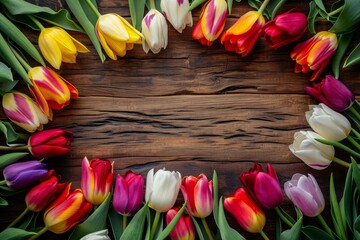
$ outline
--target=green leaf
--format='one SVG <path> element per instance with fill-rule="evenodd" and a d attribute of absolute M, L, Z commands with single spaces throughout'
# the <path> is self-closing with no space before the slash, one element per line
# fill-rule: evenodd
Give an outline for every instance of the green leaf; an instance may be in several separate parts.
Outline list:
<path fill-rule="evenodd" d="M 161 233 L 157 236 L 156 240 L 162 240 L 166 238 L 170 233 L 176 225 L 182 215 L 184 211 L 186 206 L 186 202 L 185 202 L 182 207 L 171 221 Z"/>
<path fill-rule="evenodd" d="M 3 196 L 8 197 L 24 193 L 25 192 L 29 190 L 27 188 L 20 190 L 13 190 L 7 186 L 6 185 L 2 185 L 1 187 L 0 185 L 0 195 Z"/>
<path fill-rule="evenodd" d="M 12 126 L 9 122 L 1 121 L 0 122 L 0 130 L 5 136 L 7 145 L 13 144 L 19 141 L 21 141 L 23 142 L 28 140 L 29 136 L 28 134 L 24 134 L 18 133 L 14 130 Z"/>
<path fill-rule="evenodd" d="M 38 213 L 32 212 L 29 213 L 27 217 L 23 220 L 22 221 L 20 225 L 19 224 L 18 228 L 26 230 L 31 224 L 32 226 L 33 221 L 35 221 Z"/>
<path fill-rule="evenodd" d="M 334 183 L 333 175 L 331 172 L 330 179 L 330 191 L 329 189 L 330 199 L 331 215 L 333 224 L 335 228 L 336 234 L 344 239 L 346 239 L 347 234 L 346 233 L 345 222 L 344 224 L 342 216 L 341 214 L 339 204 L 336 195 Z"/>
<path fill-rule="evenodd" d="M 280 218 L 279 215 L 276 214 L 275 218 L 276 216 L 276 240 L 280 240 L 280 238 L 282 230 L 282 223 Z"/>
<path fill-rule="evenodd" d="M 0 197 L 0 206 L 8 206 L 8 203 L 4 198 Z"/>
<path fill-rule="evenodd" d="M 213 214 L 216 225 L 218 225 L 218 220 L 219 204 L 218 187 L 218 179 L 216 171 L 214 169 L 213 174 L 213 179 L 212 177 L 213 185 L 213 203 L 214 201 L 213 210 Z"/>
<path fill-rule="evenodd" d="M 25 15 L 31 15 L 49 23 L 63 28 L 69 30 L 83 32 L 82 28 L 75 23 L 71 18 L 70 13 L 66 9 L 62 9 L 57 12 L 47 7 L 41 7 L 23 0 L 2 0 L 1 4 L 4 6 L 9 14 L 8 15 L 11 19 L 17 21 L 30 27 L 35 30 L 40 30 L 39 26 L 38 26 L 31 20 Z"/>
<path fill-rule="evenodd" d="M 354 231 L 353 230 L 354 235 L 354 239 L 360 239 L 360 216 L 358 216 L 355 221 L 354 224 L 353 229 Z"/>
<path fill-rule="evenodd" d="M 26 72 L 23 67 L 16 58 L 10 47 L 7 42 L 2 35 L 1 33 L 0 36 L 0 55 L 7 63 L 13 70 L 15 70 L 26 83 L 31 85 L 31 82 Z"/>
<path fill-rule="evenodd" d="M 107 215 L 110 203 L 112 193 L 109 193 L 105 199 L 87 219 L 82 223 L 76 226 L 69 238 L 69 240 L 77 240 L 86 235 L 93 232 L 99 231 L 105 229 L 107 229 Z"/>
<path fill-rule="evenodd" d="M 13 152 L 15 153 L 2 154 L 0 157 L 0 168 L 2 168 L 24 157 L 30 153 L 27 152 Z"/>
<path fill-rule="evenodd" d="M 140 240 L 143 238 L 142 237 L 144 226 L 145 221 L 148 210 L 148 203 L 146 203 L 134 216 L 125 230 L 122 235 L 120 239 L 121 240 L 125 240 L 129 239 L 136 240 Z"/>
<path fill-rule="evenodd" d="M 106 58 L 102 50 L 101 45 L 97 37 L 95 30 L 95 26 L 90 20 L 84 11 L 81 4 L 79 0 L 66 0 L 67 3 L 70 9 L 86 32 L 94 46 L 102 62 L 104 62 Z"/>
<path fill-rule="evenodd" d="M 321 229 L 311 225 L 307 225 L 309 226 L 304 226 L 302 229 L 302 233 L 310 240 L 320 240 L 318 239 L 325 240 L 333 240 L 333 238 L 327 233 Z"/>
<path fill-rule="evenodd" d="M 328 16 L 326 9 L 322 1 L 323 0 L 314 0 L 314 1 L 316 5 L 319 9 L 320 10 L 320 14 L 326 19 Z"/>
<path fill-rule="evenodd" d="M 226 219 L 223 206 L 223 201 L 222 196 L 219 201 L 218 218 L 218 226 L 221 236 L 222 239 L 241 240 L 245 240 L 245 238 L 239 233 L 234 229 L 230 227 Z"/>
<path fill-rule="evenodd" d="M 290 223 L 295 224 L 295 220 L 285 211 L 279 206 L 279 208 L 278 206 L 275 210 L 280 212 L 276 214 L 280 216 L 280 214 L 286 218 Z"/>
<path fill-rule="evenodd" d="M 108 215 L 108 217 L 112 231 L 113 235 L 114 235 L 114 239 L 120 239 L 121 236 L 123 232 L 123 220 L 125 218 L 121 215 L 116 213 L 114 209 L 111 206 Z"/>
<path fill-rule="evenodd" d="M 14 88 L 18 81 L 14 80 L 13 77 L 12 73 L 10 68 L 5 65 L 4 63 L 0 62 L 0 90 L 4 92 L 8 92 L 12 89 Z"/>
<path fill-rule="evenodd" d="M 274 19 L 276 15 L 277 12 L 280 8 L 287 0 L 271 0 L 267 6 L 268 7 L 266 7 L 269 13 L 269 15 L 270 19 Z"/>
<path fill-rule="evenodd" d="M 351 166 L 352 172 L 352 176 L 353 180 L 355 183 L 358 190 L 360 190 L 360 170 L 355 160 L 352 157 L 352 164 L 351 162 L 352 168 Z"/>
<path fill-rule="evenodd" d="M 349 55 L 345 61 L 345 62 L 343 67 L 345 68 L 351 66 L 352 66 L 359 63 L 360 61 L 360 42 L 352 51 Z"/>
<path fill-rule="evenodd" d="M 21 229 L 15 228 L 7 228 L 1 232 L 0 233 L 0 239 L 3 240 L 23 240 L 27 239 L 36 234 L 35 232 L 29 232 Z"/>
<path fill-rule="evenodd" d="M 130 13 L 132 22 L 132 24 L 137 30 L 141 32 L 141 26 L 142 20 L 144 16 L 145 4 L 146 0 L 128 0 Z"/>
<path fill-rule="evenodd" d="M 189 9 L 189 11 L 191 11 L 197 7 L 201 4 L 205 2 L 207 0 L 195 0 L 191 2 Z"/>
<path fill-rule="evenodd" d="M 334 24 L 330 29 L 329 31 L 334 32 L 338 34 L 351 32 L 356 30 L 359 26 L 360 20 L 360 12 L 359 1 L 357 0 L 345 0 L 344 7 L 335 23 Z"/>
<path fill-rule="evenodd" d="M 191 215 L 190 216 L 191 218 L 193 223 L 194 223 L 195 228 L 197 233 L 197 235 L 199 238 L 199 240 L 205 240 L 207 239 L 203 236 L 205 235 L 205 236 L 207 235 L 202 233 L 205 233 L 205 228 L 204 230 L 202 224 L 199 224 L 197 220 Z"/>
<path fill-rule="evenodd" d="M 286 230 L 281 233 L 280 238 L 282 240 L 295 240 L 300 239 L 301 230 L 302 228 L 303 218 L 302 214 L 301 214 L 295 224 L 290 229 Z M 298 211 L 297 212 L 298 214 Z"/>
<path fill-rule="evenodd" d="M 312 0 L 309 4 L 309 11 L 307 19 L 308 21 L 308 30 L 313 34 L 315 34 L 315 21 L 317 16 L 319 12 L 319 10 L 316 6 L 316 3 L 313 1 Z"/>
<path fill-rule="evenodd" d="M 351 34 L 342 34 L 338 36 L 338 47 L 333 57 L 332 58 L 332 69 L 334 73 L 334 77 L 338 79 L 339 79 L 340 71 L 340 66 L 342 58 L 343 58 L 346 51 L 350 44 L 354 34 L 350 33 Z"/>

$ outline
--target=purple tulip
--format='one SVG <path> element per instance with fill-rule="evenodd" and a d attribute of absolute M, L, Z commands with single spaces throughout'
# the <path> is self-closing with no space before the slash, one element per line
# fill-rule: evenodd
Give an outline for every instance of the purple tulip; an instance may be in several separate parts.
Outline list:
<path fill-rule="evenodd" d="M 328 74 L 320 83 L 313 84 L 313 87 L 306 87 L 307 93 L 334 110 L 338 112 L 342 112 L 352 106 L 353 102 L 355 101 L 355 97 L 353 93 L 340 81 Z"/>
<path fill-rule="evenodd" d="M 116 212 L 123 215 L 129 216 L 134 215 L 141 206 L 144 198 L 144 180 L 141 174 L 137 174 L 132 172 L 133 171 L 129 171 L 125 173 L 124 177 L 118 174 L 116 178 L 114 193 L 113 200 L 113 207 Z"/>
<path fill-rule="evenodd" d="M 12 164 L 4 168 L 3 173 L 5 179 L 8 186 L 12 189 L 17 190 L 25 188 L 37 182 L 47 176 L 48 170 L 46 169 L 46 165 L 38 161 L 31 161 L 16 163 Z"/>
<path fill-rule="evenodd" d="M 300 209 L 305 216 L 312 217 L 318 216 L 323 210 L 325 206 L 325 203 L 323 195 L 315 178 L 310 174 L 307 176 L 297 173 L 292 176 L 292 179 L 284 184 L 284 190 L 289 199 Z"/>

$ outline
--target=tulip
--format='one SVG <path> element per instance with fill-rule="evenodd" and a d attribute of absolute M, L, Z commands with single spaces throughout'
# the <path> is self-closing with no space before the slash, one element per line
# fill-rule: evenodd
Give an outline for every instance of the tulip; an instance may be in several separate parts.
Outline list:
<path fill-rule="evenodd" d="M 189 0 L 162 0 L 161 3 L 161 9 L 164 15 L 175 29 L 180 33 L 182 33 L 183 29 L 187 26 L 191 26 L 193 25 L 193 21 L 191 11 L 189 11 Z"/>
<path fill-rule="evenodd" d="M 45 212 L 43 217 L 46 228 L 50 231 L 57 234 L 61 234 L 67 231 L 73 227 L 87 218 L 92 209 L 92 204 L 86 201 L 85 197 L 80 189 L 75 189 L 72 193 L 68 194 L 63 194 L 48 207 Z"/>
<path fill-rule="evenodd" d="M 88 234 L 81 238 L 80 240 L 111 240 L 111 239 L 108 235 L 108 230 L 106 229 L 104 230 L 102 230 Z"/>
<path fill-rule="evenodd" d="M 261 32 L 261 30 L 265 23 L 265 20 L 261 13 L 256 11 L 249 11 L 238 19 L 236 23 L 222 34 L 221 41 L 227 51 L 234 51 L 239 54 L 240 54 L 244 57 L 249 54 L 258 38 Z"/>
<path fill-rule="evenodd" d="M 281 14 L 277 16 L 272 20 L 266 23 L 262 30 L 264 37 L 265 41 L 269 43 L 271 48 L 276 49 L 283 46 L 295 41 L 299 40 L 305 32 L 307 28 L 307 18 L 305 14 L 301 12 L 296 9 L 292 9 L 285 13 Z"/>
<path fill-rule="evenodd" d="M 185 200 L 187 203 L 187 211 L 193 216 L 201 218 L 205 218 L 211 214 L 213 207 L 213 188 L 212 190 L 213 185 L 212 181 L 208 181 L 207 177 L 203 174 L 200 174 L 197 178 L 193 176 L 187 176 L 182 179 L 181 186 L 181 190 Z"/>
<path fill-rule="evenodd" d="M 335 111 L 331 109 L 321 102 L 319 105 L 313 105 L 309 106 L 310 110 L 305 113 L 306 118 L 309 124 L 313 130 L 327 140 L 334 141 L 341 141 L 346 138 L 349 134 L 351 130 L 351 125 L 347 118 Z"/>
<path fill-rule="evenodd" d="M 173 229 L 170 233 L 170 238 L 173 240 L 195 240 L 195 229 L 190 216 L 184 213 L 180 218 L 179 220 Z M 171 221 L 179 211 L 179 207 L 172 209 L 170 209 L 166 214 L 166 222 L 168 225 Z"/>
<path fill-rule="evenodd" d="M 147 173 L 146 186 L 145 199 L 149 204 L 149 206 L 158 212 L 166 212 L 173 207 L 178 195 L 180 189 L 181 179 L 181 173 L 172 171 L 172 172 L 163 169 L 159 169 L 154 175 L 154 169 L 152 169 Z"/>
<path fill-rule="evenodd" d="M 4 112 L 9 119 L 14 123 L 25 130 L 29 132 L 33 132 L 37 130 L 43 130 L 43 124 L 47 124 L 48 119 L 35 102 L 31 98 L 26 95 L 19 92 L 14 91 L 14 92 L 4 94 L 2 102 Z"/>
<path fill-rule="evenodd" d="M 27 73 L 32 82 L 33 86 L 29 86 L 29 88 L 39 106 L 49 119 L 53 118 L 52 117 L 52 112 L 50 108 L 57 110 L 59 110 L 66 106 L 70 104 L 70 99 L 76 99 L 78 96 L 78 92 L 76 88 L 63 78 L 51 69 L 47 67 L 34 67 Z"/>
<path fill-rule="evenodd" d="M 323 144 L 314 139 L 322 139 L 324 138 L 314 132 L 310 131 L 299 131 L 294 134 L 294 139 L 293 143 L 289 147 L 290 151 L 297 157 L 301 159 L 304 163 L 311 167 L 315 169 L 320 170 L 327 168 L 330 164 L 334 158 L 335 150 L 333 146 Z"/>
<path fill-rule="evenodd" d="M 61 195 L 61 193 L 65 191 L 69 192 L 70 184 L 62 183 L 57 182 L 59 181 L 58 177 L 59 176 L 53 175 L 48 178 L 48 179 L 33 187 L 27 194 L 25 198 L 26 206 L 27 204 L 27 209 L 34 212 L 39 212 L 43 210 L 54 200 Z"/>
<path fill-rule="evenodd" d="M 355 96 L 343 83 L 332 76 L 328 75 L 319 83 L 314 83 L 312 87 L 306 87 L 306 91 L 312 96 L 329 107 L 338 112 L 342 112 L 351 107 L 355 100 Z"/>
<path fill-rule="evenodd" d="M 76 61 L 77 52 L 85 53 L 90 51 L 86 47 L 74 38 L 69 35 L 65 30 L 59 27 L 52 27 L 48 28 L 43 28 L 39 36 L 39 47 L 43 56 L 54 68 L 59 69 L 61 65 L 61 62 L 71 63 L 75 63 Z"/>
<path fill-rule="evenodd" d="M 30 161 L 11 164 L 4 168 L 3 173 L 6 183 L 10 188 L 14 190 L 18 190 L 23 189 L 34 184 L 47 176 L 48 172 L 46 165 L 38 161 Z"/>
<path fill-rule="evenodd" d="M 32 134 L 28 141 L 28 148 L 31 154 L 36 158 L 40 159 L 44 158 L 62 155 L 68 153 L 70 150 L 70 141 L 72 140 L 73 136 L 72 132 L 66 130 L 56 129 L 46 130 Z"/>
<path fill-rule="evenodd" d="M 247 173 L 243 173 L 239 176 L 242 183 L 246 189 L 256 202 L 262 207 L 268 209 L 273 209 L 281 204 L 283 200 L 283 196 L 279 181 L 277 177 L 276 173 L 271 164 L 267 164 L 268 173 L 264 172 L 260 164 L 255 163 L 253 168 Z"/>
<path fill-rule="evenodd" d="M 81 188 L 86 199 L 88 201 L 94 205 L 100 205 L 105 199 L 110 192 L 112 187 L 113 173 L 113 164 L 108 160 L 93 159 L 89 164 L 87 157 L 84 157 L 82 164 Z"/>
<path fill-rule="evenodd" d="M 301 43 L 296 46 L 291 53 L 291 58 L 296 61 L 295 68 L 295 72 L 298 73 L 300 72 L 307 73 L 312 70 L 314 71 L 310 79 L 311 81 L 315 80 L 324 69 L 337 49 L 338 43 L 337 37 L 335 33 L 330 32 L 326 31 L 321 31 L 311 38 L 306 41 Z"/>
<path fill-rule="evenodd" d="M 290 181 L 285 182 L 284 186 L 284 190 L 289 199 L 301 210 L 304 215 L 310 217 L 314 217 L 318 215 L 323 211 L 325 204 L 324 198 L 320 188 L 315 178 L 309 173 L 307 178 L 305 175 L 299 174 L 298 173 L 293 175 Z"/>
<path fill-rule="evenodd" d="M 193 30 L 192 35 L 193 39 L 197 40 L 203 45 L 211 46 L 213 42 L 219 37 L 224 28 L 227 14 L 227 4 L 225 0 L 209 0 L 203 7 L 200 14 L 199 19 Z"/>
<path fill-rule="evenodd" d="M 143 35 L 138 31 L 122 17 L 117 14 L 112 13 L 108 14 L 101 15 L 98 19 L 95 27 L 97 36 L 103 48 L 108 56 L 113 60 L 117 60 L 117 56 L 122 57 L 126 55 L 126 51 L 134 48 L 134 44 L 141 44 Z"/>
<path fill-rule="evenodd" d="M 160 52 L 161 48 L 166 49 L 168 42 L 168 29 L 165 17 L 161 13 L 155 9 L 151 9 L 145 16 L 142 21 L 142 33 L 144 37 L 144 41 L 142 43 L 143 49 L 147 54 L 151 50 L 155 54 Z"/>
<path fill-rule="evenodd" d="M 253 233 L 257 233 L 262 232 L 263 227 L 264 229 L 266 219 L 263 210 L 253 201 L 244 188 L 240 188 L 235 191 L 234 195 L 224 198 L 224 205 L 225 209 L 231 213 L 236 219 L 239 224 L 243 228 L 247 231 Z"/>
<path fill-rule="evenodd" d="M 130 171 L 126 172 L 124 177 L 118 174 L 116 178 L 114 193 L 113 200 L 113 207 L 115 211 L 119 214 L 129 216 L 133 215 L 138 211 L 142 204 L 144 196 L 144 180 L 141 174 L 137 174 Z"/>

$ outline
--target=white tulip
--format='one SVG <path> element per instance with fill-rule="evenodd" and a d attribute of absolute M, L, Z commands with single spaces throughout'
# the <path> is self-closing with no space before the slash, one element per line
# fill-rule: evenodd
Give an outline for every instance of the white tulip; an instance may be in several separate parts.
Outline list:
<path fill-rule="evenodd" d="M 187 26 L 191 26 L 193 25 L 193 21 L 191 11 L 189 11 L 189 0 L 161 0 L 161 9 L 163 13 L 167 19 L 176 30 L 180 33 L 182 33 L 183 29 Z"/>
<path fill-rule="evenodd" d="M 101 230 L 96 232 L 91 233 L 81 238 L 80 240 L 111 240 L 111 239 L 108 235 L 108 231 L 106 228 L 105 230 Z"/>
<path fill-rule="evenodd" d="M 293 143 L 289 147 L 290 151 L 297 157 L 301 159 L 304 163 L 313 168 L 319 170 L 325 169 L 331 163 L 334 158 L 335 150 L 333 146 L 324 144 L 317 141 L 316 138 L 321 139 L 325 139 L 316 133 L 311 131 L 299 131 L 294 134 L 294 139 Z"/>
<path fill-rule="evenodd" d="M 159 169 L 154 175 L 154 169 L 152 169 L 147 173 L 146 188 L 145 198 L 149 205 L 149 206 L 158 212 L 165 212 L 172 208 L 176 201 L 179 192 L 181 181 L 181 173 L 173 171 L 171 172 L 164 169 Z"/>
<path fill-rule="evenodd" d="M 309 108 L 310 110 L 305 113 L 306 118 L 309 124 L 313 130 L 319 134 L 324 138 L 331 141 L 340 141 L 346 138 L 349 134 L 351 130 L 351 125 L 347 118 L 322 103 L 318 105 L 310 105 Z"/>
<path fill-rule="evenodd" d="M 147 54 L 150 50 L 155 54 L 160 52 L 161 48 L 166 48 L 168 43 L 168 28 L 165 17 L 161 13 L 155 9 L 151 9 L 145 16 L 142 21 L 142 33 L 145 39 L 142 42 L 143 49 Z"/>

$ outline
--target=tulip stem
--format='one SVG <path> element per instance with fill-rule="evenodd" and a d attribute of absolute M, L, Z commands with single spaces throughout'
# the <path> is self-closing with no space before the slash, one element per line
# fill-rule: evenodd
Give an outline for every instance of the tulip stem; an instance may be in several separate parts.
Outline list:
<path fill-rule="evenodd" d="M 155 1 L 154 0 L 150 0 L 150 7 L 151 9 L 155 9 L 156 8 L 155 3 Z"/>
<path fill-rule="evenodd" d="M 12 51 L 17 59 L 26 70 L 28 73 L 31 69 L 31 67 L 20 55 L 13 47 L 10 47 Z"/>
<path fill-rule="evenodd" d="M 345 5 L 342 6 L 334 10 L 329 13 L 328 14 L 329 17 L 335 15 L 340 12 L 342 11 L 345 6 Z"/>
<path fill-rule="evenodd" d="M 264 240 L 269 240 L 269 239 L 265 233 L 261 230 L 260 230 L 259 234 L 262 236 Z"/>
<path fill-rule="evenodd" d="M 27 240 L 32 240 L 36 239 L 46 232 L 48 230 L 47 227 L 42 228 L 39 232 L 38 232 L 30 238 Z"/>
<path fill-rule="evenodd" d="M 12 147 L 6 146 L 0 146 L 0 151 L 9 152 L 25 151 L 29 150 L 28 149 L 28 146 L 26 145 L 24 146 L 16 146 Z"/>
<path fill-rule="evenodd" d="M 39 21 L 34 17 L 31 15 L 27 15 L 27 17 L 29 17 L 35 24 L 37 26 L 41 29 L 39 30 L 43 30 L 44 28 L 44 26 L 39 22 L 41 21 Z"/>
<path fill-rule="evenodd" d="M 156 212 L 152 227 L 151 226 L 150 239 L 151 240 L 154 238 L 156 230 L 157 230 L 157 226 L 160 218 L 161 213 L 157 211 Z"/>
<path fill-rule="evenodd" d="M 91 1 L 92 0 L 86 0 L 87 3 L 91 9 L 97 16 L 99 18 L 101 15 L 99 11 L 98 10 Z"/>
<path fill-rule="evenodd" d="M 127 226 L 128 216 L 127 215 L 123 215 L 123 224 L 122 228 L 123 226 L 123 230 L 124 232 Z"/>
<path fill-rule="evenodd" d="M 360 158 L 360 153 L 357 152 L 346 146 L 345 145 L 338 142 L 325 140 L 326 139 L 320 139 L 316 138 L 315 140 L 322 143 L 327 145 L 331 145 L 339 148 L 347 152 L 356 157 Z"/>
<path fill-rule="evenodd" d="M 358 142 L 353 138 L 349 135 L 347 136 L 347 140 L 348 140 L 359 150 L 360 150 L 360 146 Z"/>
<path fill-rule="evenodd" d="M 7 226 L 7 228 L 10 228 L 17 224 L 29 211 L 29 210 L 27 207 L 20 215 Z"/>
<path fill-rule="evenodd" d="M 205 218 L 201 218 L 202 223 L 209 239 L 209 240 L 213 240 L 213 237 L 209 227 L 207 223 Z"/>
<path fill-rule="evenodd" d="M 349 168 L 351 164 L 347 162 L 336 157 L 334 157 L 333 161 L 339 164 L 340 165 L 344 166 L 348 168 Z"/>
<path fill-rule="evenodd" d="M 0 180 L 0 186 L 5 185 L 6 185 L 6 180 L 2 180 L 1 182 Z"/>
<path fill-rule="evenodd" d="M 356 118 L 360 120 L 360 114 L 355 110 L 353 106 L 351 106 L 347 109 L 349 109 L 351 113 L 353 113 L 356 117 Z M 359 102 L 355 101 L 356 104 L 359 104 L 357 103 Z"/>
<path fill-rule="evenodd" d="M 279 207 L 275 207 L 275 209 L 274 207 L 275 211 L 282 221 L 286 223 L 289 227 L 293 227 L 293 225 L 284 215 L 280 210 Z"/>
<path fill-rule="evenodd" d="M 354 129 L 352 128 L 351 127 L 351 132 L 353 132 L 355 136 L 359 139 L 360 139 L 360 133 Z"/>
<path fill-rule="evenodd" d="M 332 231 L 320 213 L 319 215 L 317 215 L 318 220 L 319 220 L 323 227 L 326 232 L 330 235 L 332 239 L 336 239 L 335 238 L 332 232 Z"/>
<path fill-rule="evenodd" d="M 271 0 L 265 0 L 262 4 L 258 11 L 258 12 L 262 14 L 266 7 L 270 1 Z"/>

